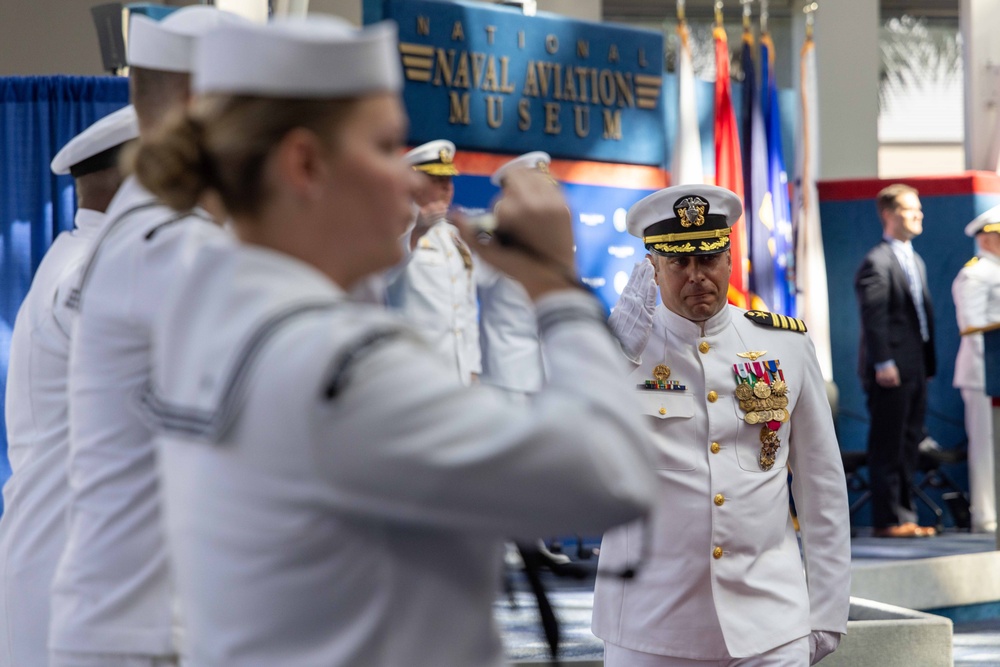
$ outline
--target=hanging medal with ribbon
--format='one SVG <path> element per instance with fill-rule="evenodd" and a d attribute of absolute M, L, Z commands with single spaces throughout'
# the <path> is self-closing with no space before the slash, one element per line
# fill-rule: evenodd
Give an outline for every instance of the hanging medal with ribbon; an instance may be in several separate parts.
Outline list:
<path fill-rule="evenodd" d="M 750 425 L 761 425 L 759 437 L 761 444 L 759 459 L 760 468 L 765 471 L 769 470 L 773 467 L 780 444 L 777 432 L 781 425 L 789 419 L 787 389 L 779 360 L 756 361 L 765 352 L 748 352 L 737 355 L 752 361 L 734 364 L 733 368 L 737 386 L 734 392 L 744 413 L 744 421 Z"/>

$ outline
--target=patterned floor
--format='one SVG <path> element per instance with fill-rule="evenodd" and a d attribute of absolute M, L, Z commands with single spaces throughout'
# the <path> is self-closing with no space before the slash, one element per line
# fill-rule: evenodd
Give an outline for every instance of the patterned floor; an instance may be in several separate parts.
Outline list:
<path fill-rule="evenodd" d="M 544 581 L 560 624 L 561 634 L 560 657 L 566 659 L 599 659 L 602 655 L 602 644 L 589 630 L 593 598 L 593 561 L 583 561 L 592 575 L 582 581 L 561 579 L 543 573 Z M 996 548 L 993 536 L 950 532 L 933 539 L 907 540 L 890 540 L 873 538 L 863 532 L 852 541 L 852 555 L 856 561 L 879 560 L 902 560 L 987 551 Z M 520 575 L 514 575 L 516 607 L 507 599 L 498 599 L 494 606 L 495 616 L 502 632 L 508 660 L 543 659 L 547 656 L 547 647 L 540 625 L 535 601 Z M 1000 667 L 1000 617 L 954 624 L 954 667 Z"/>

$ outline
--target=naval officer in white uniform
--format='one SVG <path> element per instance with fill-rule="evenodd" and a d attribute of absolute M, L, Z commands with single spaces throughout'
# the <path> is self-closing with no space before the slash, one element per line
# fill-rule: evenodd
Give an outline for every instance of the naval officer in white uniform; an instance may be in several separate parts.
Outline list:
<path fill-rule="evenodd" d="M 218 190 L 240 242 L 237 246 L 203 246 L 167 296 L 154 338 L 157 344 L 147 406 L 163 426 L 159 446 L 168 531 L 192 665 L 500 667 L 504 659 L 492 615 L 503 536 L 546 534 L 557 527 L 589 531 L 633 519 L 648 508 L 652 486 L 647 442 L 629 393 L 610 389 L 621 382 L 622 362 L 593 296 L 573 287 L 572 231 L 564 200 L 550 182 L 533 174 L 512 174 L 499 225 L 532 249 L 545 248 L 546 263 L 502 247 L 481 246 L 483 258 L 519 280 L 536 301 L 541 337 L 553 343 L 552 379 L 528 409 L 509 406 L 490 386 L 462 387 L 451 368 L 400 316 L 347 300 L 345 289 L 401 260 L 398 239 L 409 223 L 417 176 L 398 154 L 407 134 L 400 94 L 402 81 L 394 26 L 379 24 L 359 32 L 339 20 L 314 18 L 254 28 L 223 28 L 205 37 L 199 47 L 190 115 L 139 154 L 136 171 L 151 190 L 183 210 L 209 188 Z M 223 137 L 238 137 L 257 152 L 222 160 Z M 195 178 L 177 180 L 164 164 Z"/>
<path fill-rule="evenodd" d="M 394 267 L 390 272 L 387 296 L 388 305 L 406 316 L 455 371 L 456 378 L 468 386 L 482 371 L 475 282 L 475 262 L 468 246 L 460 237 L 458 230 L 446 217 L 454 197 L 453 177 L 460 174 L 454 164 L 455 144 L 446 140 L 435 140 L 416 147 L 404 155 L 404 160 L 420 175 L 421 183 L 414 195 L 417 212 L 413 227 L 409 232 L 409 253 L 401 267 Z"/>
<path fill-rule="evenodd" d="M 978 532 L 994 532 L 997 526 L 994 484 L 993 442 L 991 400 L 985 393 L 984 345 L 982 328 L 1000 325 L 1000 205 L 983 213 L 966 226 L 965 234 L 975 239 L 978 250 L 976 256 L 965 265 L 953 282 L 952 291 L 961 339 L 956 361 L 953 385 L 960 390 L 965 406 L 965 423 L 968 440 L 968 463 L 971 499 L 972 528 Z"/>
<path fill-rule="evenodd" d="M 513 401 L 522 401 L 540 389 L 544 380 L 544 370 L 536 317 L 531 299 L 520 284 L 488 264 L 480 261 L 476 265 L 476 281 L 480 315 L 479 322 L 482 357 L 482 370 L 481 381 L 505 390 Z M 548 175 L 551 158 L 546 152 L 535 151 L 510 160 L 497 169 L 490 178 L 492 184 L 502 189 L 507 175 L 518 169 L 532 169 Z"/>
<path fill-rule="evenodd" d="M 73 176 L 77 205 L 74 230 L 60 233 L 44 256 L 34 276 L 30 290 L 21 304 L 12 334 L 5 402 L 8 448 L 12 474 L 4 487 L 4 512 L 0 522 L 0 667 L 43 667 L 48 664 L 49 592 L 56 566 L 66 540 L 65 516 L 69 495 L 66 473 L 69 440 L 67 378 L 72 312 L 65 304 L 67 294 L 75 284 L 77 271 L 105 219 L 104 211 L 123 180 L 117 163 L 122 146 L 139 136 L 135 110 L 130 105 L 98 120 L 66 144 L 51 161 L 52 173 Z"/>
<path fill-rule="evenodd" d="M 77 312 L 73 327 L 69 366 L 70 431 L 68 537 L 52 586 L 51 666 L 172 665 L 178 660 L 179 629 L 175 621 L 167 558 L 162 536 L 152 432 L 136 410 L 138 394 L 148 381 L 151 324 L 167 286 L 179 277 L 183 250 L 178 242 L 182 229 L 194 225 L 206 238 L 225 234 L 204 211 L 182 220 L 131 177 L 125 181 L 107 210 L 108 220 L 91 249 L 68 301 Z M 186 105 L 192 56 L 197 37 L 226 21 L 242 21 L 236 15 L 201 6 L 181 8 L 159 22 L 135 14 L 131 19 L 128 49 L 130 94 L 138 116 L 141 143 L 155 133 L 164 117 Z"/>
<path fill-rule="evenodd" d="M 642 404 L 641 417 L 656 444 L 657 505 L 649 525 L 635 524 L 605 533 L 598 571 L 618 570 L 645 559 L 637 579 L 627 582 L 598 577 L 592 630 L 605 641 L 607 667 L 725 665 L 806 666 L 834 650 L 846 628 L 849 603 L 850 545 L 846 483 L 824 384 L 811 342 L 801 321 L 725 304 L 731 268 L 729 233 L 742 211 L 739 198 L 721 187 L 686 184 L 662 190 L 634 204 L 627 215 L 628 232 L 644 240 L 663 302 L 650 318 L 631 318 L 629 322 L 650 324 L 631 328 L 618 322 L 624 349 L 640 351 L 627 380 Z M 803 558 L 789 512 L 788 471 L 801 529 Z M 631 286 L 642 304 L 649 284 Z"/>

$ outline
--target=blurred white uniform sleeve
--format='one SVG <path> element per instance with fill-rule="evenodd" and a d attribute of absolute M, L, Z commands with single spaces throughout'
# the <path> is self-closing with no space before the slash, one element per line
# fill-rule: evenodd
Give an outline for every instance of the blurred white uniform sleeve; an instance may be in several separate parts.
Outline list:
<path fill-rule="evenodd" d="M 600 304 L 583 292 L 568 291 L 547 295 L 536 304 L 540 331 L 551 352 L 549 381 L 529 407 L 511 407 L 492 386 L 461 387 L 417 341 L 401 335 L 356 358 L 347 371 L 342 388 L 323 410 L 314 411 L 313 434 L 330 434 L 330 441 L 317 437 L 315 457 L 342 510 L 379 519 L 412 522 L 442 529 L 512 536 L 535 536 L 561 530 L 592 534 L 646 513 L 652 500 L 653 484 L 647 437 L 630 392 L 624 389 L 621 354 L 604 324 Z"/>

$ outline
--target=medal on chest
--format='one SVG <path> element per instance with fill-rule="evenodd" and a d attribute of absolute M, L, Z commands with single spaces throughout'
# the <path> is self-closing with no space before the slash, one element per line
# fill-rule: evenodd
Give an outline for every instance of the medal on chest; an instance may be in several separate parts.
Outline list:
<path fill-rule="evenodd" d="M 733 368 L 737 386 L 734 392 L 739 402 L 740 409 L 744 411 L 744 421 L 751 425 L 761 425 L 759 437 L 761 444 L 759 463 L 761 469 L 767 471 L 773 467 L 780 444 L 777 432 L 781 425 L 789 419 L 787 389 L 779 360 L 755 361 L 758 357 L 763 356 L 766 352 L 748 352 L 737 355 L 753 361 L 734 364 Z"/>

